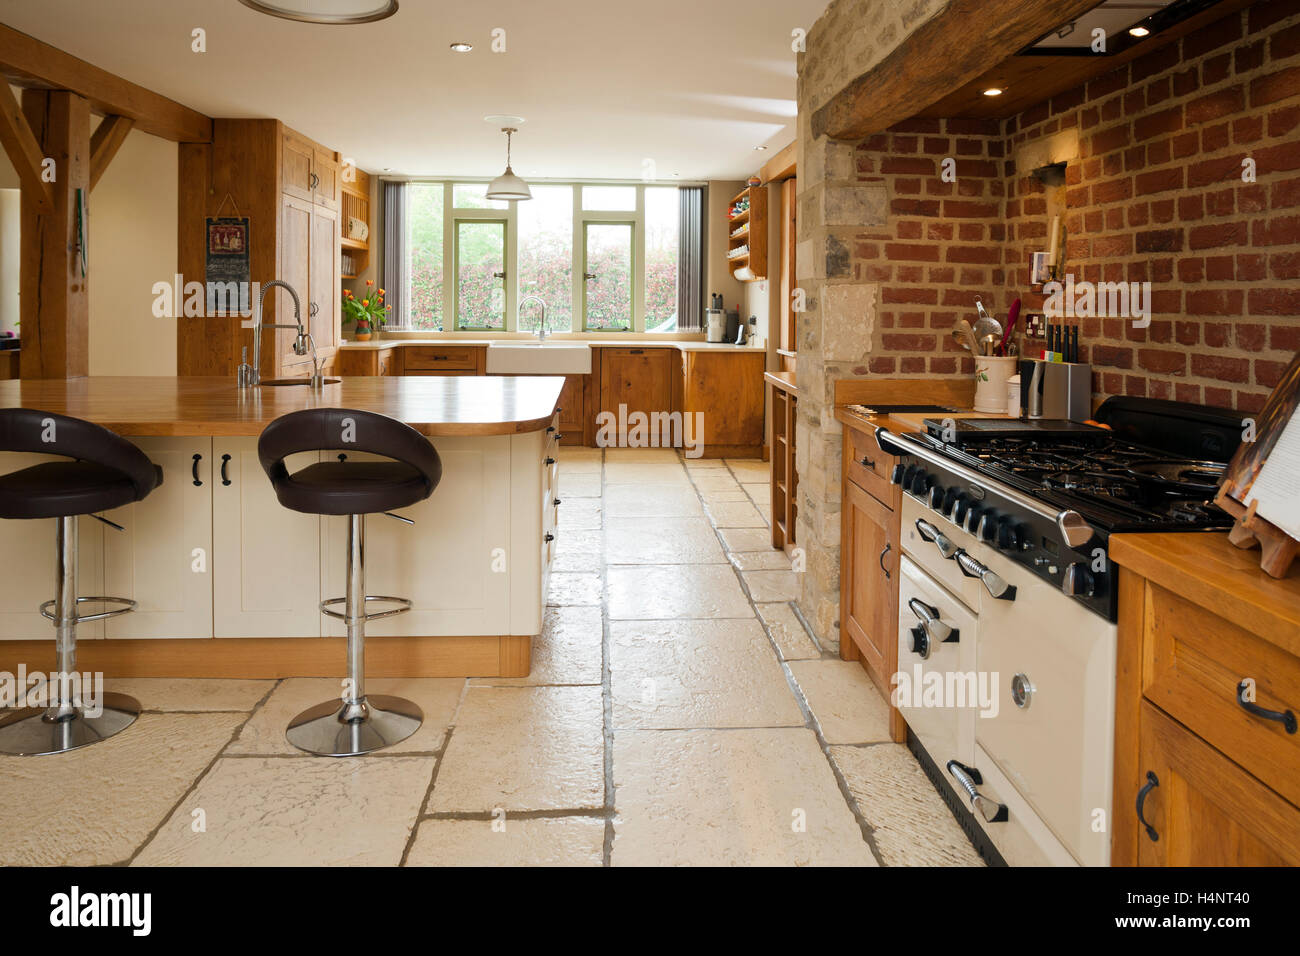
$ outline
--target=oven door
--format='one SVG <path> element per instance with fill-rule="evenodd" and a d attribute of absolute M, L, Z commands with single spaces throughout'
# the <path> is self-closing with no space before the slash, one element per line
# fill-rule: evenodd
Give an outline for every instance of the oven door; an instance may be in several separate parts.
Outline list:
<path fill-rule="evenodd" d="M 990 548 L 981 545 L 971 553 L 1016 588 L 1014 600 L 981 599 L 978 669 L 996 673 L 1000 700 L 995 716 L 981 716 L 974 727 L 977 741 L 1071 853 L 1084 865 L 1108 865 L 1109 857 L 1114 714 L 1116 627 Z"/>
<path fill-rule="evenodd" d="M 975 679 L 976 618 L 967 608 L 904 554 L 900 560 L 898 672 L 894 676 L 893 700 L 904 718 L 939 767 L 952 759 L 969 764 L 974 756 L 974 717 L 978 703 L 978 693 L 967 690 Z"/>

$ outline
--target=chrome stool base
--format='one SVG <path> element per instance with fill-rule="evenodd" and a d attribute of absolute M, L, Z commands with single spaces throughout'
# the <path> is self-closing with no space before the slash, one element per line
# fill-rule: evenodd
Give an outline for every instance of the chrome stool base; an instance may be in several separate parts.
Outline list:
<path fill-rule="evenodd" d="M 102 741 L 128 728 L 140 714 L 141 704 L 134 698 L 120 693 L 104 692 L 102 702 L 102 712 L 96 716 L 87 716 L 82 708 L 78 708 L 69 715 L 57 718 L 49 716 L 54 708 L 25 707 L 0 716 L 0 754 L 32 756 L 62 753 Z"/>
<path fill-rule="evenodd" d="M 386 695 L 369 695 L 354 701 L 330 700 L 305 710 L 292 720 L 286 732 L 287 740 L 298 749 L 320 756 L 355 756 L 386 748 L 411 736 L 422 725 L 423 713 L 417 705 L 407 699 Z"/>

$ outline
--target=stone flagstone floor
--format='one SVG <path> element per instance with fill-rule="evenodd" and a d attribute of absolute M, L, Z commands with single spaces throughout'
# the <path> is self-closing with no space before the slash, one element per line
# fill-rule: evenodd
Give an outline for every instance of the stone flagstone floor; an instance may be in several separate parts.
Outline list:
<path fill-rule="evenodd" d="M 261 865 L 981 865 L 981 861 L 906 748 L 888 741 L 886 704 L 858 666 L 821 650 L 791 608 L 800 584 L 785 555 L 770 548 L 766 462 L 684 460 L 670 450 L 565 448 L 562 461 L 559 544 L 543 634 L 535 641 L 532 674 L 522 679 L 371 679 L 369 690 L 413 698 L 426 714 L 421 731 L 389 752 L 340 760 L 301 755 L 284 741 L 285 724 L 302 708 L 337 693 L 337 680 L 111 680 L 108 688 L 134 694 L 147 709 L 135 726 L 104 744 L 52 758 L 0 758 L 0 864 Z"/>

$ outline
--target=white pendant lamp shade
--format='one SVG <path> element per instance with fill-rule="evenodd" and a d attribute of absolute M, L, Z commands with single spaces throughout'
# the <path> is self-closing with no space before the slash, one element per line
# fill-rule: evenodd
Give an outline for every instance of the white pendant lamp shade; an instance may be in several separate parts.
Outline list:
<path fill-rule="evenodd" d="M 486 192 L 486 198 L 493 200 L 517 201 L 530 200 L 532 196 L 528 184 L 514 173 L 510 164 L 510 137 L 517 129 L 508 127 L 501 130 L 507 134 L 507 166 L 505 172 L 490 183 Z"/>
<path fill-rule="evenodd" d="M 327 24 L 352 24 L 372 22 L 392 16 L 398 9 L 398 0 L 240 0 L 248 7 L 276 17 L 304 22 Z"/>

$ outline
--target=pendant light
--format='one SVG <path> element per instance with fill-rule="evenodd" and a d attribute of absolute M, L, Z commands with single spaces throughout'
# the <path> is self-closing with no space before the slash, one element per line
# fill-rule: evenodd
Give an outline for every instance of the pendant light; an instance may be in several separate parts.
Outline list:
<path fill-rule="evenodd" d="M 398 0 L 240 0 L 243 4 L 257 11 L 281 18 L 303 22 L 325 24 L 355 24 L 372 22 L 392 16 L 398 9 Z"/>
<path fill-rule="evenodd" d="M 511 135 L 518 130 L 513 127 L 505 127 L 501 130 L 507 135 L 507 166 L 505 172 L 490 183 L 486 192 L 486 198 L 493 200 L 517 201 L 530 200 L 532 196 L 528 184 L 522 179 L 514 174 L 510 164 L 510 153 Z"/>

